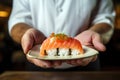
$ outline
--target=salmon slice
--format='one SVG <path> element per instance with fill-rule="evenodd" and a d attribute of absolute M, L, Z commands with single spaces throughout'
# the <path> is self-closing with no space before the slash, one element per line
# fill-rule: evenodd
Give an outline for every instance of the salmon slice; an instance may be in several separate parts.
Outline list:
<path fill-rule="evenodd" d="M 81 44 L 79 40 L 78 42 L 78 40 L 68 36 L 64 34 L 58 33 L 60 34 L 55 34 L 53 33 L 49 36 L 51 37 L 49 37 L 45 40 L 43 42 L 40 48 L 40 56 L 45 56 L 46 55 L 46 51 L 48 50 L 61 48 L 68 49 L 73 49 L 74 51 L 74 49 L 78 50 L 80 54 L 83 54 L 84 52 Z"/>

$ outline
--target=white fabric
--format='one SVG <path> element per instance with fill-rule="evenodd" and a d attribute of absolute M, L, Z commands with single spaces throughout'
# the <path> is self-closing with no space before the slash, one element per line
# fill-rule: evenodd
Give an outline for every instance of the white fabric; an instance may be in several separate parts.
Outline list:
<path fill-rule="evenodd" d="M 18 23 L 26 23 L 36 28 L 42 32 L 44 33 L 44 35 L 48 37 L 52 32 L 59 33 L 64 33 L 70 36 L 74 36 L 84 30 L 91 26 L 93 24 L 101 23 L 102 22 L 110 24 L 112 27 L 113 25 L 114 17 L 115 15 L 113 9 L 113 5 L 111 1 L 112 0 L 13 0 L 13 7 L 9 22 L 9 32 L 10 32 L 13 26 Z M 97 2 L 97 1 L 100 1 L 98 5 Z M 99 10 L 98 8 L 99 6 Z"/>
<path fill-rule="evenodd" d="M 23 22 L 23 23 L 27 23 L 38 29 L 42 32 L 47 36 L 48 36 L 53 32 L 58 33 L 63 32 L 61 33 L 66 33 L 67 35 L 74 36 L 80 31 L 87 29 L 91 25 L 89 24 L 94 24 L 103 22 L 107 23 L 113 26 L 114 14 L 112 6 L 111 0 L 99 0 L 102 2 L 99 2 L 100 4 L 100 8 L 97 15 L 93 15 L 92 17 L 95 17 L 95 19 L 90 23 L 90 19 L 93 12 L 94 13 L 95 13 L 97 9 L 94 9 L 94 8 L 99 6 L 98 3 L 96 6 L 97 1 L 100 1 L 98 0 L 13 0 L 14 3 L 12 13 L 9 22 L 9 30 L 10 32 L 12 28 L 15 24 Z"/>

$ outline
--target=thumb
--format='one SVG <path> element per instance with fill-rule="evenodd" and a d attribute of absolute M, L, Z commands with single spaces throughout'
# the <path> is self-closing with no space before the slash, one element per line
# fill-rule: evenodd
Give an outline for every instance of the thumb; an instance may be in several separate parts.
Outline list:
<path fill-rule="evenodd" d="M 93 44 L 96 50 L 97 49 L 99 51 L 105 51 L 106 49 L 106 48 L 102 42 L 101 37 L 100 39 L 100 35 L 96 35 L 98 34 L 95 35 L 91 38 L 93 38 Z"/>
<path fill-rule="evenodd" d="M 28 35 L 24 34 L 26 35 L 23 35 L 21 42 L 22 47 L 25 54 L 33 47 L 34 39 L 32 39 L 32 36 Z"/>

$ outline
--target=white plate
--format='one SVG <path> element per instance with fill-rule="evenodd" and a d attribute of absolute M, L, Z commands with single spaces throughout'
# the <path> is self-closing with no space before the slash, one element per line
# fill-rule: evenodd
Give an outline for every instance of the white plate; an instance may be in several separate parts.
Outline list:
<path fill-rule="evenodd" d="M 41 57 L 39 51 L 40 53 L 40 45 L 37 45 L 34 47 L 28 52 L 27 56 L 31 58 L 39 59 L 44 60 L 64 60 L 77 59 L 84 58 L 92 56 L 97 55 L 99 52 L 93 49 L 86 46 L 83 46 L 83 48 L 85 52 L 85 53 L 80 55 L 74 56 L 49 56 Z"/>

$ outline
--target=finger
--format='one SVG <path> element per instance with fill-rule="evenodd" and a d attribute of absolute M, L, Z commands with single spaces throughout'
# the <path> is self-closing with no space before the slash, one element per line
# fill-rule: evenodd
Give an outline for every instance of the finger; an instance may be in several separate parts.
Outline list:
<path fill-rule="evenodd" d="M 33 42 L 34 39 L 30 38 L 33 36 L 28 35 L 24 34 L 26 35 L 23 35 L 21 42 L 21 43 L 24 53 L 26 53 L 32 48 L 33 44 L 34 40 Z"/>
<path fill-rule="evenodd" d="M 53 61 L 52 63 L 54 67 L 60 66 L 62 63 L 62 61 Z"/>
<path fill-rule="evenodd" d="M 85 66 L 89 64 L 92 60 L 92 57 L 88 57 L 90 58 L 84 58 L 80 60 L 76 61 L 78 62 L 80 66 Z"/>
<path fill-rule="evenodd" d="M 33 62 L 34 64 L 43 68 L 51 68 L 52 67 L 52 63 L 48 61 L 41 60 L 35 59 L 33 59 Z"/>
<path fill-rule="evenodd" d="M 32 34 L 35 41 L 35 44 L 41 44 L 43 41 L 43 39 L 44 41 L 46 37 L 45 37 L 43 33 L 35 29 L 32 29 L 31 31 L 31 35 Z"/>
<path fill-rule="evenodd" d="M 97 55 L 95 55 L 92 60 L 91 62 L 92 62 L 96 61 L 97 57 Z"/>
<path fill-rule="evenodd" d="M 72 65 L 78 65 L 77 59 L 75 60 L 69 60 L 65 62 Z"/>
<path fill-rule="evenodd" d="M 80 65 L 81 66 L 86 66 L 92 61 L 88 60 L 86 61 L 82 61 Z"/>
<path fill-rule="evenodd" d="M 71 63 L 71 60 L 66 60 L 65 62 L 69 64 Z"/>
<path fill-rule="evenodd" d="M 80 66 L 84 66 L 88 65 L 91 61 L 92 63 L 92 61 L 94 57 L 88 57 L 90 58 L 85 58 L 81 59 L 73 60 L 66 61 L 66 63 L 73 65 Z M 96 57 L 95 56 L 95 58 L 96 58 Z"/>
<path fill-rule="evenodd" d="M 88 58 L 86 58 L 82 60 L 81 61 L 82 64 L 80 65 L 84 66 L 88 65 L 90 62 L 94 62 L 97 58 L 99 56 L 96 55 Z"/>
<path fill-rule="evenodd" d="M 75 65 L 77 65 L 77 60 L 72 60 L 71 59 L 70 64 Z"/>
<path fill-rule="evenodd" d="M 100 51 L 105 51 L 106 49 L 106 48 L 103 44 L 99 35 L 95 35 L 91 37 L 93 38 L 93 44 L 96 49 Z"/>
<path fill-rule="evenodd" d="M 34 59 L 27 57 L 28 61 L 29 61 L 37 66 L 44 68 L 51 68 L 52 67 L 52 63 L 49 61 L 42 60 Z"/>

